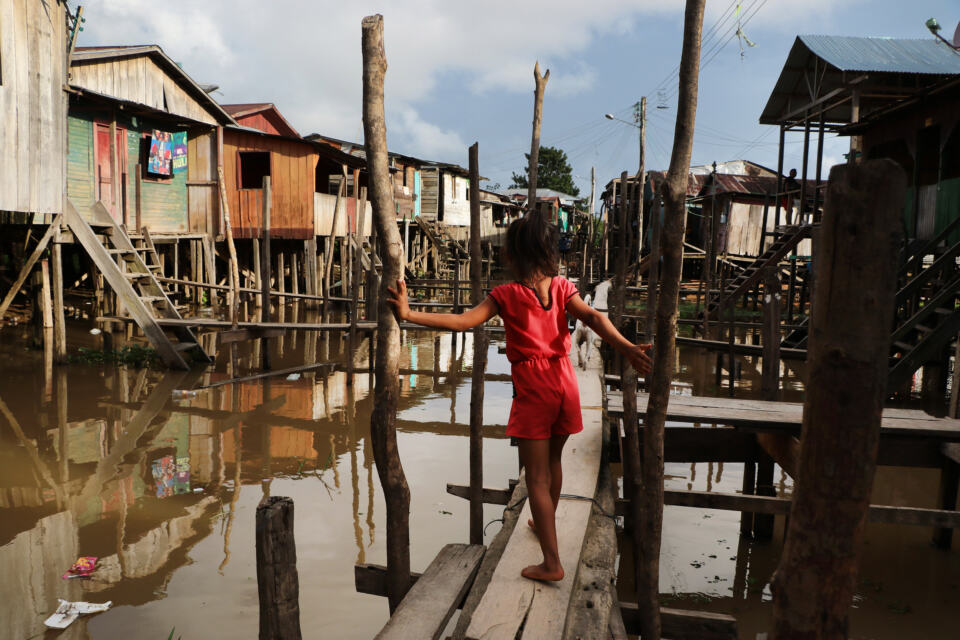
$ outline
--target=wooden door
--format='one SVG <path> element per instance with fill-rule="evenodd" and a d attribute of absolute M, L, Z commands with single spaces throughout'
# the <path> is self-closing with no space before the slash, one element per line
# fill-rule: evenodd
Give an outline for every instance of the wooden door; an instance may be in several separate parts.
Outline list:
<path fill-rule="evenodd" d="M 110 126 L 106 124 L 95 123 L 95 176 L 96 198 L 101 201 L 117 222 L 124 223 L 124 210 L 126 167 L 127 150 L 126 145 L 126 129 L 116 128 L 116 139 L 115 144 L 117 155 L 116 164 L 111 156 L 110 133 Z M 114 173 L 117 173 L 118 183 L 114 179 Z M 118 166 L 118 171 L 114 172 L 114 166 Z"/>

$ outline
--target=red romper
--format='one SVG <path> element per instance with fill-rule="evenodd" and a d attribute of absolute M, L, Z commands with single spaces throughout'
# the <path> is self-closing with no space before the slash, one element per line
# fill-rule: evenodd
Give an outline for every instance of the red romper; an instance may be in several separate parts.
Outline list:
<path fill-rule="evenodd" d="M 566 304 L 578 293 L 575 286 L 564 277 L 553 277 L 549 289 L 549 302 L 545 307 L 534 288 L 515 282 L 497 286 L 490 293 L 504 322 L 506 338 L 506 355 L 511 363 L 514 397 L 506 432 L 508 436 L 532 439 L 545 439 L 555 435 L 573 434 L 583 430 L 577 380 L 568 354 L 572 345 L 566 318 Z"/>

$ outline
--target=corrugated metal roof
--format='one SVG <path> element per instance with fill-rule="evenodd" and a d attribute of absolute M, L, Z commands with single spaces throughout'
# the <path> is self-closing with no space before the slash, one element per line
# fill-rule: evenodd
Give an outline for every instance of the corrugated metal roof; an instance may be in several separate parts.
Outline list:
<path fill-rule="evenodd" d="M 811 52 L 840 70 L 851 71 L 929 74 L 933 75 L 960 74 L 960 54 L 934 38 L 922 39 L 906 39 L 879 37 L 862 37 L 815 35 L 800 35 L 800 39 Z"/>

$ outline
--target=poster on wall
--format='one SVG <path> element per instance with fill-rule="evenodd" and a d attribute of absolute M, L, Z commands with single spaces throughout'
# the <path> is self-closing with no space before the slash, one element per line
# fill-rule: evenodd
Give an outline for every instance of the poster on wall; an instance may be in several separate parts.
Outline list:
<path fill-rule="evenodd" d="M 173 149 L 172 162 L 172 169 L 173 173 L 181 173 L 187 169 L 187 132 L 177 132 L 172 134 L 172 145 Z"/>
<path fill-rule="evenodd" d="M 172 142 L 170 133 L 154 130 L 152 134 L 150 149 L 148 160 L 148 172 L 153 174 L 169 176 L 171 174 Z"/>

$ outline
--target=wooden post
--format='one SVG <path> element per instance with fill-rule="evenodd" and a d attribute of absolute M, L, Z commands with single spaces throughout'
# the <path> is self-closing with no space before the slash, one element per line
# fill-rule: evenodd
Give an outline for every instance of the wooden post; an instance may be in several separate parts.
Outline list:
<path fill-rule="evenodd" d="M 397 447 L 395 422 L 399 396 L 399 372 L 400 328 L 388 304 L 386 286 L 393 286 L 401 276 L 402 243 L 395 219 L 395 206 L 389 173 L 383 91 L 386 62 L 383 39 L 383 18 L 380 14 L 363 18 L 362 25 L 363 88 L 363 122 L 373 210 L 381 241 L 379 247 L 383 273 L 380 286 L 376 359 L 376 382 L 374 394 L 374 408 L 371 415 L 371 441 L 387 508 L 387 593 L 391 612 L 397 607 L 410 586 L 409 510 L 410 494 Z"/>
<path fill-rule="evenodd" d="M 271 224 L 272 195 L 271 180 L 270 176 L 264 176 L 262 187 L 262 250 L 260 254 L 261 296 L 262 301 L 261 314 L 261 323 L 270 323 L 271 308 L 270 289 L 272 264 L 271 263 L 271 240 L 270 236 Z M 262 343 L 263 369 L 270 369 L 269 343 L 267 338 L 263 338 Z"/>
<path fill-rule="evenodd" d="M 136 229 L 142 229 L 142 165 L 138 163 L 135 168 L 135 221 Z"/>
<path fill-rule="evenodd" d="M 239 292 L 240 285 L 237 255 L 232 232 L 232 227 L 223 171 L 222 167 L 218 167 L 218 184 L 221 212 L 223 217 L 230 261 L 231 287 L 231 298 L 230 317 L 233 327 L 237 328 L 238 318 Z"/>
<path fill-rule="evenodd" d="M 295 294 L 299 294 L 299 276 L 302 269 L 302 263 L 298 259 L 296 250 L 290 253 L 290 276 L 291 292 Z"/>
<path fill-rule="evenodd" d="M 763 333 L 762 342 L 763 347 L 761 388 L 764 400 L 779 400 L 780 372 L 780 307 L 781 285 L 778 270 L 774 267 L 769 267 L 764 275 Z"/>
<path fill-rule="evenodd" d="M 42 313 L 41 327 L 45 330 L 53 329 L 53 314 L 50 283 L 49 259 L 41 259 L 41 290 L 40 305 Z"/>
<path fill-rule="evenodd" d="M 254 288 L 261 292 L 262 284 L 261 263 L 262 264 L 260 240 L 257 238 L 252 238 L 252 257 L 254 276 Z M 261 309 L 263 302 L 263 295 L 259 292 L 255 297 L 255 306 Z"/>
<path fill-rule="evenodd" d="M 656 326 L 656 313 L 658 294 L 660 263 L 661 217 L 660 207 L 656 206 L 661 199 L 657 198 L 654 202 L 650 225 L 651 233 L 651 244 L 650 248 L 647 287 L 646 326 L 646 341 L 652 341 Z"/>
<path fill-rule="evenodd" d="M 544 90 L 550 75 L 549 69 L 542 75 L 537 61 L 534 68 L 535 85 L 535 95 L 531 149 L 528 166 L 528 194 L 527 207 L 528 211 L 536 210 L 536 197 L 541 126 L 542 122 L 542 109 Z"/>
<path fill-rule="evenodd" d="M 626 280 L 625 273 L 627 257 L 626 251 L 627 247 L 626 228 L 628 216 L 627 192 L 626 188 L 628 176 L 628 172 L 622 171 L 619 184 L 620 204 L 616 209 L 617 241 L 617 250 L 614 260 L 614 279 L 610 299 L 611 303 L 609 316 L 615 326 L 622 328 L 621 319 L 624 313 Z M 615 183 L 614 190 L 614 202 L 616 202 L 617 187 Z"/>
<path fill-rule="evenodd" d="M 50 226 L 38 242 L 36 246 L 24 264 L 16 280 L 7 293 L 0 305 L 0 318 L 1 320 L 18 292 L 23 285 L 30 273 L 33 267 L 56 233 L 62 220 L 62 214 L 57 214 Z"/>
<path fill-rule="evenodd" d="M 53 300 L 54 342 L 54 359 L 56 363 L 63 364 L 67 362 L 67 351 L 64 302 L 63 298 L 64 288 L 61 242 L 61 226 L 57 222 L 54 226 L 54 234 L 52 240 L 51 253 Z"/>
<path fill-rule="evenodd" d="M 208 233 L 203 237 L 202 242 L 206 275 L 208 284 L 217 285 L 216 268 L 216 263 L 213 238 Z M 218 305 L 216 289 L 210 288 L 207 292 L 209 303 L 212 307 Z"/>
<path fill-rule="evenodd" d="M 324 313 L 326 312 L 328 299 L 325 299 L 331 295 L 331 281 L 333 269 L 334 250 L 337 236 L 337 226 L 342 198 L 345 193 L 346 183 L 346 166 L 343 164 L 341 180 L 338 187 L 333 216 L 331 229 L 328 246 L 327 245 L 326 265 L 324 269 Z"/>
<path fill-rule="evenodd" d="M 482 497 L 483 471 L 482 467 L 483 453 L 482 429 L 483 423 L 484 381 L 487 358 L 488 342 L 484 324 L 474 327 L 474 348 L 471 384 L 470 424 L 470 544 L 483 544 L 483 508 Z M 470 262 L 471 302 L 474 307 L 483 301 L 482 276 L 482 262 L 478 150 L 478 143 L 474 143 L 469 149 L 470 193 L 471 224 L 470 229 Z"/>
<path fill-rule="evenodd" d="M 301 639 L 299 600 L 299 586 L 294 535 L 294 502 L 290 497 L 264 497 L 256 509 L 256 556 L 259 599 L 259 640 L 297 640 Z"/>
<path fill-rule="evenodd" d="M 643 491 L 631 498 L 641 503 L 641 540 L 637 568 L 637 589 L 638 607 L 641 614 L 641 636 L 645 638 L 661 638 L 659 598 L 659 563 L 663 510 L 664 427 L 675 363 L 675 342 L 686 213 L 685 204 L 697 102 L 702 25 L 705 0 L 686 0 L 683 42 L 679 73 L 679 90 L 674 141 L 668 174 L 662 188 L 665 211 L 661 240 L 663 260 L 660 287 L 656 310 L 656 338 L 654 348 L 654 367 L 648 382 L 649 396 L 643 436 Z"/>
<path fill-rule="evenodd" d="M 277 254 L 277 265 L 276 269 L 277 291 L 281 294 L 278 298 L 278 304 L 281 308 L 286 304 L 286 297 L 282 295 L 286 290 L 286 264 L 284 251 L 280 250 Z"/>
<path fill-rule="evenodd" d="M 645 213 L 644 208 L 644 193 L 646 180 L 645 163 L 646 121 L 646 96 L 642 96 L 640 104 L 640 160 L 639 169 L 637 177 L 638 183 L 638 190 L 636 198 L 637 214 L 637 271 L 635 275 L 635 282 L 638 287 L 640 284 L 640 277 L 639 268 L 643 244 L 643 225 Z"/>
<path fill-rule="evenodd" d="M 801 450 L 788 531 L 781 560 L 773 582 L 775 638 L 844 638 L 848 633 L 848 613 L 856 585 L 858 559 L 874 477 L 887 375 L 890 322 L 893 316 L 898 247 L 901 240 L 900 208 L 906 187 L 902 169 L 887 159 L 835 166 L 831 172 L 819 242 L 818 273 L 808 351 L 809 379 L 803 417 Z"/>

